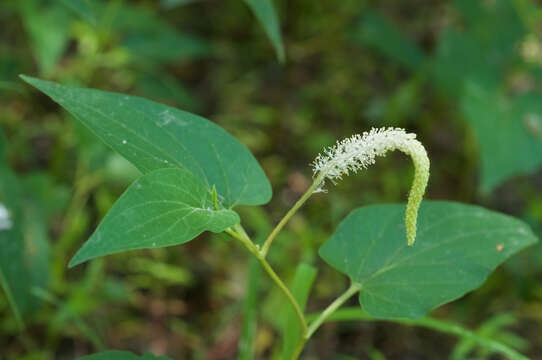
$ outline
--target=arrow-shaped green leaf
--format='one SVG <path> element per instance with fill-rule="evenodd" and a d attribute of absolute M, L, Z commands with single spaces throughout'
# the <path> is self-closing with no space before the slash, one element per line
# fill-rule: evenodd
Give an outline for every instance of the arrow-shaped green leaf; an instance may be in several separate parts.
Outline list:
<path fill-rule="evenodd" d="M 20 77 L 49 96 L 89 128 L 103 141 L 126 158 L 145 174 L 157 169 L 174 167 L 188 170 L 207 184 L 208 188 L 216 187 L 223 206 L 231 207 L 237 204 L 258 205 L 268 202 L 271 196 L 271 187 L 263 171 L 248 149 L 220 127 L 201 117 L 141 98 L 96 90 L 64 86 L 51 82 L 25 76 Z"/>
<path fill-rule="evenodd" d="M 132 184 L 113 206 L 92 236 L 76 254 L 68 265 L 71 267 L 93 258 L 129 250 L 170 246 L 188 242 L 204 231 L 220 232 L 239 222 L 239 217 L 234 211 L 225 209 L 215 210 L 213 206 L 211 191 L 189 171 L 181 169 L 171 169 L 157 170 L 141 177 Z"/>

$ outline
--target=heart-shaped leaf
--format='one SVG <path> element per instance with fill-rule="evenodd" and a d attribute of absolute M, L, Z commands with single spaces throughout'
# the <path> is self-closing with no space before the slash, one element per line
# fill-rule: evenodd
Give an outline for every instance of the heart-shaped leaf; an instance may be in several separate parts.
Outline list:
<path fill-rule="evenodd" d="M 419 211 L 419 226 L 415 246 L 408 247 L 405 238 L 404 216 L 405 206 L 397 204 L 366 206 L 353 211 L 339 226 L 336 232 L 321 248 L 319 252 L 322 258 L 333 267 L 349 276 L 352 281 L 361 285 L 359 299 L 361 307 L 375 318 L 416 318 L 445 303 L 458 298 L 479 286 L 495 268 L 513 254 L 537 241 L 535 236 L 527 225 L 517 219 L 479 207 L 449 202 L 425 201 Z"/>
<path fill-rule="evenodd" d="M 129 250 L 170 246 L 188 242 L 204 231 L 220 232 L 240 221 L 236 212 L 225 209 L 215 210 L 211 191 L 190 172 L 185 169 L 159 169 L 143 176 L 134 182 L 112 207 L 91 237 L 75 255 L 69 265 L 71 267 L 93 258 Z"/>
<path fill-rule="evenodd" d="M 271 187 L 263 171 L 248 149 L 220 127 L 201 117 L 141 98 L 96 90 L 70 87 L 25 76 L 21 76 L 25 81 L 39 89 L 61 105 L 96 134 L 103 141 L 130 161 L 140 170 L 145 173 L 162 168 L 174 167 L 187 169 L 207 184 L 209 189 L 215 185 L 223 207 L 231 207 L 237 204 L 256 205 L 267 203 L 271 196 Z"/>

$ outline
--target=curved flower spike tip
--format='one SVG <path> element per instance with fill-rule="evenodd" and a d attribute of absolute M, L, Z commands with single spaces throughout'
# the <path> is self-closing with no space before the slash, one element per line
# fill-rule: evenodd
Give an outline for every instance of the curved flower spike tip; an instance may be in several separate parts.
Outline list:
<path fill-rule="evenodd" d="M 415 168 L 414 178 L 409 195 L 406 211 L 405 220 L 407 240 L 410 246 L 414 244 L 416 233 L 417 213 L 427 186 L 429 175 L 429 161 L 426 150 L 413 133 L 406 133 L 404 129 L 396 128 L 374 128 L 367 132 L 357 134 L 338 142 L 333 146 L 328 148 L 318 155 L 311 165 L 314 172 L 315 180 L 319 185 L 315 191 L 323 191 L 324 181 L 328 179 L 335 183 L 343 177 L 374 164 L 376 156 L 385 156 L 388 151 L 398 150 L 408 155 L 412 158 Z"/>

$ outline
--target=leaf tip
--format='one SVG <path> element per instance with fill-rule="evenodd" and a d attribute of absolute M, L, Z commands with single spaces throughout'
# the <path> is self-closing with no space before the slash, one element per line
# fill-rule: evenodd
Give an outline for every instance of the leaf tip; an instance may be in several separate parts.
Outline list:
<path fill-rule="evenodd" d="M 37 88 L 38 86 L 38 82 L 43 81 L 39 79 L 34 77 L 23 74 L 19 74 L 19 76 L 23 81 L 32 86 Z"/>
<path fill-rule="evenodd" d="M 84 258 L 84 257 L 80 255 L 80 249 L 72 258 L 68 264 L 68 269 L 70 269 L 88 260 L 88 258 Z"/>
<path fill-rule="evenodd" d="M 24 81 L 28 83 L 30 83 L 33 78 L 27 75 L 23 74 L 19 74 L 19 77 Z"/>

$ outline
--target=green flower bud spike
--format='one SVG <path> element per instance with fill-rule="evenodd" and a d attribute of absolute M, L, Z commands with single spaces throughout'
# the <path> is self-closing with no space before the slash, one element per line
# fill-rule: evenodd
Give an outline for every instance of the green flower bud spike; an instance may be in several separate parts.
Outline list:
<path fill-rule="evenodd" d="M 405 217 L 406 233 L 408 246 L 412 246 L 415 241 L 417 225 L 417 214 L 428 182 L 430 165 L 426 150 L 416 138 L 416 134 L 406 133 L 404 129 L 396 128 L 373 128 L 368 132 L 354 135 L 337 143 L 319 154 L 312 164 L 316 183 L 315 192 L 324 191 L 324 185 L 326 178 L 335 183 L 343 177 L 366 168 L 375 163 L 376 156 L 385 156 L 388 151 L 398 150 L 408 155 L 412 158 L 415 168 L 414 178 L 409 195 Z"/>

